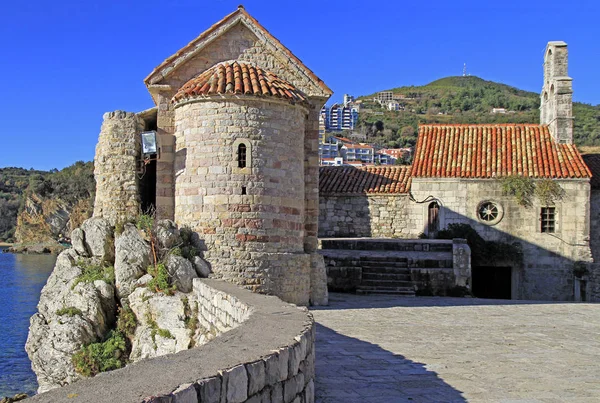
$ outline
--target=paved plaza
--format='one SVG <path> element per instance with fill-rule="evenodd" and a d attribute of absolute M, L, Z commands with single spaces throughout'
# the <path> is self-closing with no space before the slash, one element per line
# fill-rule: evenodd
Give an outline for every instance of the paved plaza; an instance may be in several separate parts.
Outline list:
<path fill-rule="evenodd" d="M 550 303 L 539 302 L 426 297 L 408 298 L 388 296 L 360 296 L 348 294 L 330 294 L 330 306 L 312 310 L 317 326 L 316 401 L 321 403 L 388 402 L 600 402 L 600 304 Z"/>

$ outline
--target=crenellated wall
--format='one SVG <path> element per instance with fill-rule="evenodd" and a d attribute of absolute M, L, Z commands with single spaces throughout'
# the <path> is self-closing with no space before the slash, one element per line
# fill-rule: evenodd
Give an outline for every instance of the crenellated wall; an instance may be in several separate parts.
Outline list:
<path fill-rule="evenodd" d="M 300 402 L 313 403 L 314 396 L 315 325 L 311 314 L 305 309 L 283 302 L 275 297 L 256 294 L 219 280 L 195 279 L 194 290 L 200 304 L 199 320 L 218 337 L 201 346 L 174 354 L 143 360 L 119 370 L 108 372 L 96 377 L 83 380 L 30 398 L 30 402 L 83 402 L 110 401 L 126 403 L 133 402 L 203 403 L 280 402 L 289 403 Z"/>

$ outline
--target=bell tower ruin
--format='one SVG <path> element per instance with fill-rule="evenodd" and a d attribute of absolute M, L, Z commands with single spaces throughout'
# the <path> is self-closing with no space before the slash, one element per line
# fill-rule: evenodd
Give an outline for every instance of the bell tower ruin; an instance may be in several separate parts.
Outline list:
<path fill-rule="evenodd" d="M 548 43 L 545 51 L 544 62 L 544 79 L 543 88 L 541 93 L 540 122 L 542 124 L 548 125 L 550 132 L 555 140 L 559 143 L 573 144 L 572 83 L 572 78 L 568 76 L 567 68 L 568 66 L 568 58 L 567 43 L 560 41 L 553 41 Z"/>

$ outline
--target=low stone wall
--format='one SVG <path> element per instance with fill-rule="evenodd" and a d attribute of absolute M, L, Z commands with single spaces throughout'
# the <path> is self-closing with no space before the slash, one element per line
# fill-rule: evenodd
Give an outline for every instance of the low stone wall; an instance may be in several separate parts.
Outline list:
<path fill-rule="evenodd" d="M 93 402 L 98 401 L 184 403 L 224 403 L 259 402 L 313 403 L 314 399 L 315 326 L 311 315 L 307 309 L 288 304 L 275 297 L 256 294 L 219 280 L 194 279 L 194 291 L 200 304 L 199 321 L 218 337 L 199 347 L 173 354 L 140 361 L 122 369 L 113 371 L 32 397 L 29 402 Z"/>
<path fill-rule="evenodd" d="M 444 240 L 435 240 L 421 239 L 417 240 L 354 238 L 329 238 L 320 240 L 321 253 L 324 257 L 327 273 L 327 280 L 330 291 L 353 292 L 367 283 L 363 277 L 363 269 L 367 264 L 374 272 L 373 265 L 379 266 L 374 270 L 379 274 L 386 274 L 389 267 L 405 268 L 405 273 L 410 276 L 411 285 L 416 293 L 422 295 L 451 295 L 459 290 L 471 289 L 471 251 L 465 239 Z"/>
<path fill-rule="evenodd" d="M 412 229 L 416 224 L 411 222 L 409 201 L 408 195 L 364 195 L 321 195 L 319 201 L 319 237 L 383 237 L 404 238 L 417 237 Z"/>

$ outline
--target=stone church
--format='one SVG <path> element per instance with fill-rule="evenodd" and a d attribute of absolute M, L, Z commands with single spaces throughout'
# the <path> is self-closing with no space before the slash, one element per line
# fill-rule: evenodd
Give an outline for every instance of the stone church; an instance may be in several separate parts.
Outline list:
<path fill-rule="evenodd" d="M 523 257 L 503 256 L 471 269 L 473 278 L 483 278 L 497 286 L 502 283 L 508 298 L 546 300 L 600 300 L 600 286 L 591 246 L 595 246 L 598 235 L 598 204 L 591 195 L 590 182 L 592 174 L 573 142 L 572 81 L 567 72 L 567 45 L 563 42 L 549 42 L 545 51 L 543 88 L 541 93 L 540 124 L 436 124 L 420 126 L 413 164 L 409 167 L 367 167 L 362 169 L 330 167 L 321 167 L 320 237 L 393 237 L 402 238 L 435 237 L 436 233 L 452 224 L 468 224 L 485 240 L 517 246 Z M 565 197 L 549 202 L 534 198 L 527 207 L 504 191 L 502 177 L 529 177 L 534 185 L 544 186 L 551 182 L 559 185 Z"/>
<path fill-rule="evenodd" d="M 319 78 L 241 7 L 215 24 L 152 71 L 145 81 L 156 107 L 138 114 L 119 112 L 105 114 L 96 154 L 97 195 L 94 216 L 109 218 L 113 224 L 137 215 L 140 209 L 156 208 L 157 217 L 170 219 L 180 226 L 189 226 L 197 235 L 197 242 L 214 275 L 259 292 L 277 295 L 286 301 L 302 305 L 327 304 L 327 289 L 323 259 L 317 252 L 318 198 L 318 114 L 332 92 Z M 156 133 L 157 145 L 141 160 L 139 135 Z"/>
<path fill-rule="evenodd" d="M 277 295 L 286 301 L 302 305 L 327 303 L 327 273 L 317 237 L 359 237 L 415 239 L 434 236 L 451 224 L 469 224 L 486 240 L 519 246 L 523 259 L 506 256 L 472 268 L 472 276 L 502 283 L 511 298 L 553 300 L 599 300 L 600 288 L 592 252 L 600 223 L 590 187 L 591 172 L 573 143 L 572 82 L 567 73 L 567 45 L 563 42 L 549 42 L 545 55 L 540 124 L 472 125 L 426 125 L 421 127 L 412 167 L 318 168 L 318 114 L 332 92 L 319 78 L 240 6 L 154 69 L 144 81 L 156 106 L 140 113 L 114 112 L 105 114 L 96 151 L 95 173 L 97 186 L 94 216 L 107 218 L 113 225 L 133 218 L 141 211 L 155 210 L 157 217 L 170 219 L 195 231 L 197 244 L 215 276 L 259 292 Z M 501 178 L 511 176 L 527 177 L 538 183 L 548 179 L 560 186 L 565 197 L 550 204 L 536 199 L 526 208 L 502 191 Z"/>

